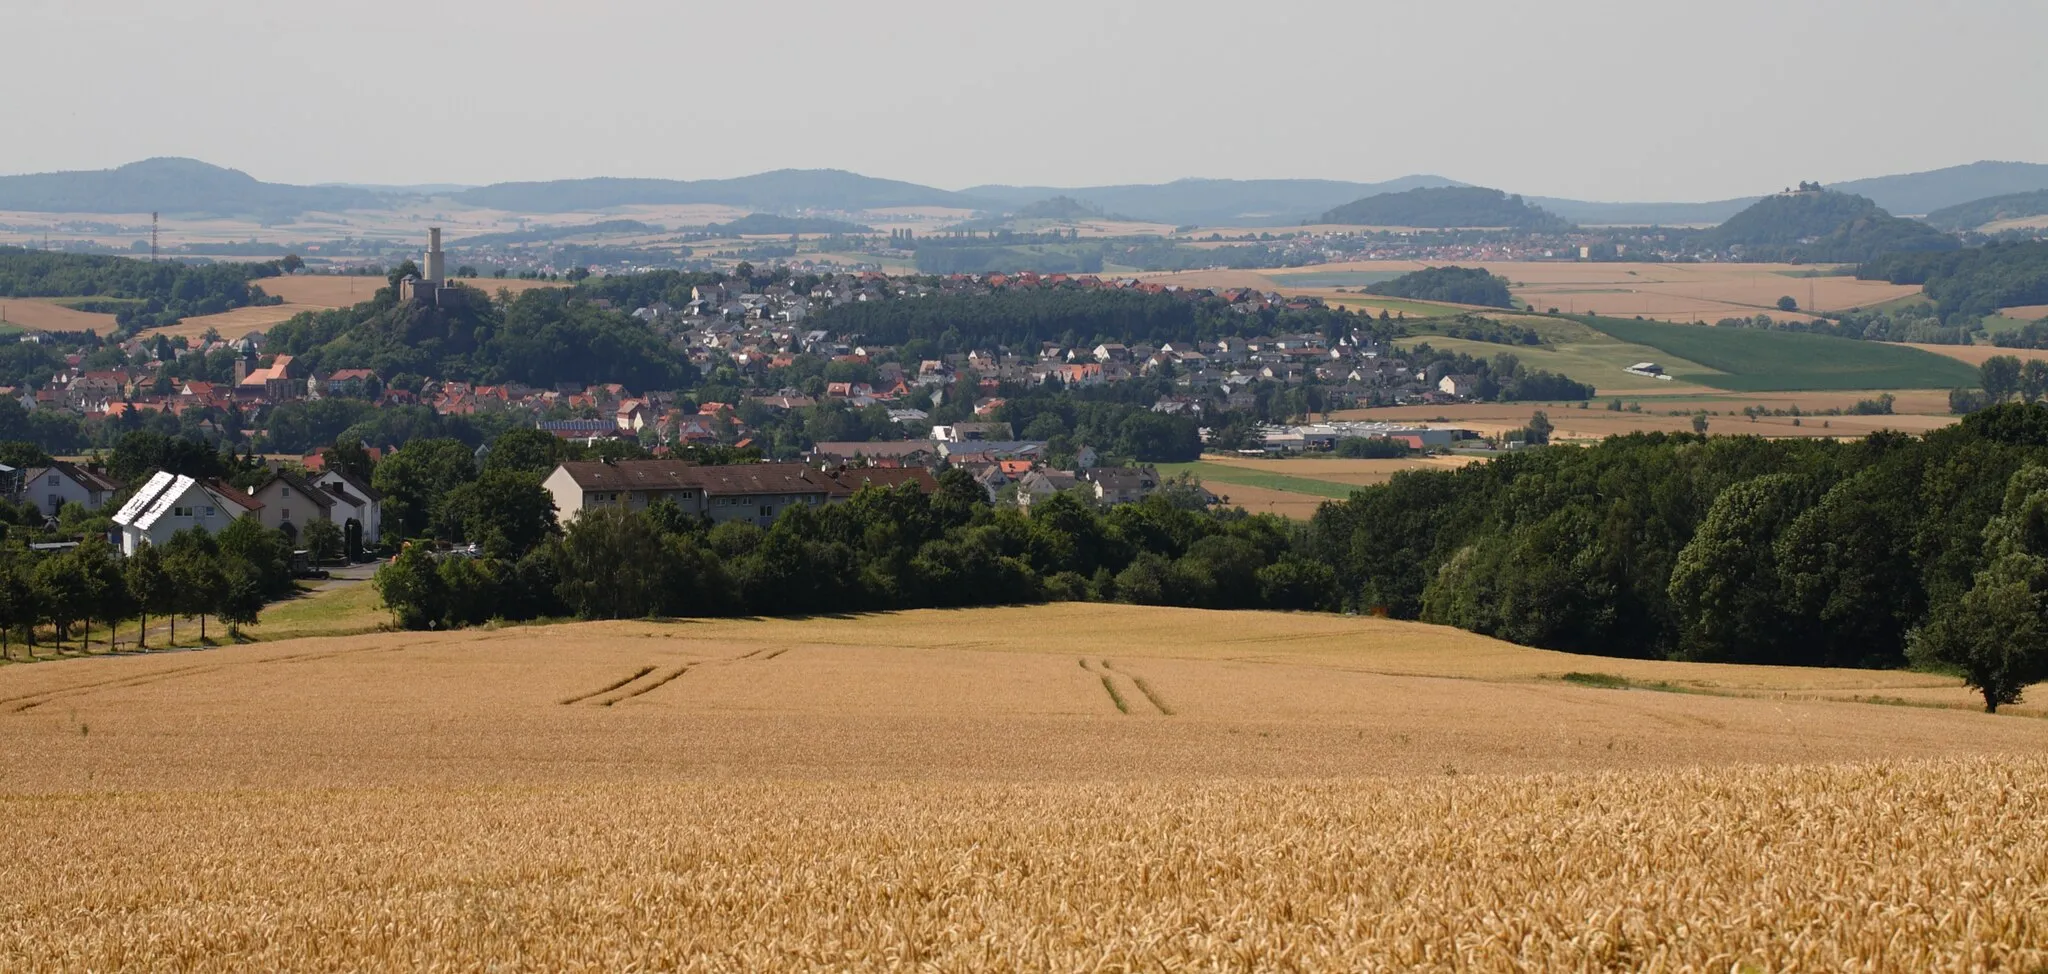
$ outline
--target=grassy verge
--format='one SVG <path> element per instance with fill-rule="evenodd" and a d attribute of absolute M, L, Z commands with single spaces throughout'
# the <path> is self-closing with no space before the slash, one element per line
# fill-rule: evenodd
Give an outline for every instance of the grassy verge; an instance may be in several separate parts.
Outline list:
<path fill-rule="evenodd" d="M 365 582 L 304 591 L 300 596 L 269 605 L 262 613 L 257 624 L 245 628 L 244 632 L 250 639 L 269 640 L 310 636 L 345 635 L 376 631 L 389 623 L 389 614 L 382 604 L 374 583 Z"/>

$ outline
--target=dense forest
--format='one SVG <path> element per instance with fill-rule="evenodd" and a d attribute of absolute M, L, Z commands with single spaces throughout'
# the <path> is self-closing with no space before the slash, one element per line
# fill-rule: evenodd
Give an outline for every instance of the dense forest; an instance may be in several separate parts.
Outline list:
<path fill-rule="evenodd" d="M 1802 191 L 1765 197 L 1704 235 L 1705 242 L 1720 248 L 1741 248 L 1747 259 L 1857 262 L 1893 252 L 1955 250 L 1960 242 L 1918 221 L 1896 218 L 1865 197 L 1804 187 Z"/>
<path fill-rule="evenodd" d="M 1405 274 L 1392 280 L 1371 284 L 1365 289 L 1369 294 L 1505 308 L 1515 307 L 1509 288 L 1510 282 L 1481 268 L 1463 268 L 1455 266 L 1429 268 Z"/>
<path fill-rule="evenodd" d="M 1331 209 L 1316 222 L 1368 226 L 1435 228 L 1468 227 L 1499 227 L 1538 232 L 1563 232 L 1573 228 L 1567 221 L 1528 203 L 1520 196 L 1480 187 L 1426 187 L 1368 197 Z"/>
<path fill-rule="evenodd" d="M 1588 447 L 1533 450 L 1454 470 L 1406 473 L 1325 506 L 1309 525 L 1204 508 L 1198 491 L 1173 483 L 1145 502 L 1103 510 L 1064 494 L 1033 505 L 1029 513 L 993 508 L 965 473 L 949 472 L 929 497 L 910 487 L 865 491 L 847 505 L 792 509 L 767 530 L 738 522 L 711 527 L 663 504 L 643 513 L 598 510 L 562 531 L 536 482 L 558 447 L 520 430 L 534 444 L 491 452 L 481 472 L 464 445 L 421 448 L 414 473 L 377 471 L 390 494 L 421 497 L 420 525 L 484 544 L 486 558 L 434 560 L 415 548 L 378 575 L 383 596 L 407 626 L 463 625 L 498 617 L 786 614 L 1081 599 L 1220 608 L 1347 609 L 1448 624 L 1538 647 L 1594 654 L 1746 663 L 1892 667 L 1915 661 L 1959 668 L 1993 707 L 2048 673 L 2048 406 L 2005 403 L 1919 439 L 1889 432 L 1850 442 L 1638 433 Z"/>
<path fill-rule="evenodd" d="M 2048 241 L 2022 241 L 1994 243 L 1947 253 L 1894 253 L 1866 262 L 1858 268 L 1857 277 L 1867 280 L 1884 280 L 1894 284 L 1919 284 L 1943 316 L 1983 317 L 1995 314 L 2000 308 L 2048 303 Z"/>
<path fill-rule="evenodd" d="M 1996 221 L 2016 219 L 2048 214 L 2048 190 L 2035 190 L 1980 199 L 1932 211 L 1925 216 L 1926 222 L 1940 229 L 1958 231 L 1975 229 Z"/>
<path fill-rule="evenodd" d="M 251 282 L 283 273 L 275 263 L 191 264 L 173 261 L 150 262 L 121 257 L 67 254 L 0 246 L 0 296 L 72 298 L 69 305 L 83 311 L 113 314 L 122 328 L 145 328 L 174 323 L 183 317 L 214 314 L 241 307 L 281 303 Z"/>

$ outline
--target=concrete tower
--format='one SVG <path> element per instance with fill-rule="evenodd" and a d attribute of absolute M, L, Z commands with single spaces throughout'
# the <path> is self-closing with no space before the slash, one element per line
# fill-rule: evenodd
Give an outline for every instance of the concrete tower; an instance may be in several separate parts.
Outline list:
<path fill-rule="evenodd" d="M 426 281 L 437 285 L 445 282 L 445 260 L 441 245 L 441 227 L 429 227 L 429 246 L 423 271 L 423 276 Z"/>

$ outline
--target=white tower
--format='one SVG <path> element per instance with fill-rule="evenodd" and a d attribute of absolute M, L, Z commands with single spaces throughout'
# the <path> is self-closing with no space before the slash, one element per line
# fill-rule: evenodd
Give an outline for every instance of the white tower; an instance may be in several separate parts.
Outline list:
<path fill-rule="evenodd" d="M 423 270 L 423 276 L 426 281 L 437 285 L 445 283 L 445 260 L 441 245 L 441 227 L 429 227 L 429 245 Z"/>

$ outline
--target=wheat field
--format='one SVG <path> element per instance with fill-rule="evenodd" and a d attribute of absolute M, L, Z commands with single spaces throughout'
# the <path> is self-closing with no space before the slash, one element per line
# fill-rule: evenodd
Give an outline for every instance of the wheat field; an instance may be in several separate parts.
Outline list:
<path fill-rule="evenodd" d="M 2047 724 L 2037 702 L 1987 717 L 1951 678 L 1913 673 L 1707 666 L 1542 653 L 1435 626 L 1334 616 L 1061 605 L 805 619 L 590 624 L 292 639 L 199 652 L 0 666 L 0 969 L 13 970 L 1382 970 L 2025 970 L 2048 962 Z M 1580 686 L 1580 673 L 1636 690 Z"/>

